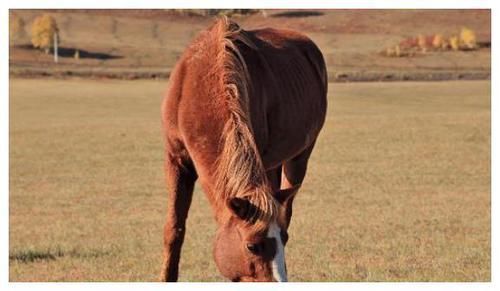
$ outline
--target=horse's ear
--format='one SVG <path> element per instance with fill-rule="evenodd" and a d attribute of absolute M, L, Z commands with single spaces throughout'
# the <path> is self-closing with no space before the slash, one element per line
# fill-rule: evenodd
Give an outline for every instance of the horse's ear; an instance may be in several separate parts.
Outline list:
<path fill-rule="evenodd" d="M 247 216 L 249 212 L 252 205 L 247 199 L 236 197 L 234 197 L 229 200 L 228 204 L 229 208 L 233 213 L 235 215 L 241 219 L 245 219 Z"/>
<path fill-rule="evenodd" d="M 288 201 L 294 197 L 301 185 L 302 184 L 296 184 L 290 188 L 278 190 L 279 191 L 275 192 L 275 197 L 278 202 L 282 205 L 283 205 Z"/>

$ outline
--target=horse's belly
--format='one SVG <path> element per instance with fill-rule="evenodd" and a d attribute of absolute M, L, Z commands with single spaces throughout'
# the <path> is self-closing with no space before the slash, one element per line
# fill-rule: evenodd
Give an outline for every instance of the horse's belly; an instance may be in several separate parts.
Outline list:
<path fill-rule="evenodd" d="M 312 131 L 307 133 L 290 131 L 273 137 L 269 140 L 269 146 L 262 152 L 262 159 L 266 170 L 276 168 L 284 162 L 293 158 L 299 154 L 313 143 L 316 139 L 317 133 Z"/>

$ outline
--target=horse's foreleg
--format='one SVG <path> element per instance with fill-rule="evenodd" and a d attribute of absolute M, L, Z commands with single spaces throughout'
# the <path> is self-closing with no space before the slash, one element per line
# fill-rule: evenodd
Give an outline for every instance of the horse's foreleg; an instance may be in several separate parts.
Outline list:
<path fill-rule="evenodd" d="M 186 228 L 185 226 L 188 212 L 191 203 L 194 184 L 197 178 L 196 172 L 191 162 L 179 161 L 179 159 L 167 155 L 165 165 L 166 180 L 168 191 L 167 213 L 166 222 L 164 226 L 164 242 L 163 261 L 160 278 L 161 281 L 177 281 L 178 277 L 178 268 L 181 250 L 184 239 Z"/>
<path fill-rule="evenodd" d="M 267 176 L 270 183 L 274 192 L 280 190 L 282 168 L 282 167 L 281 165 L 274 169 L 272 169 L 267 171 Z"/>

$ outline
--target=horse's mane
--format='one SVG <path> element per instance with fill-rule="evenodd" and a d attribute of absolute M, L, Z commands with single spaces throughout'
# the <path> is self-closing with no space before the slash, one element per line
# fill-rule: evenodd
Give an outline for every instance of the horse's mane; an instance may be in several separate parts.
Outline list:
<path fill-rule="evenodd" d="M 214 193 L 219 205 L 226 205 L 231 198 L 245 198 L 259 211 L 250 211 L 246 219 L 255 230 L 261 230 L 268 226 L 269 222 L 277 215 L 277 205 L 267 180 L 266 172 L 255 142 L 249 112 L 249 73 L 244 60 L 235 42 L 239 41 L 249 46 L 253 46 L 251 41 L 246 37 L 245 33 L 236 23 L 229 21 L 225 16 L 215 22 L 203 38 L 208 39 L 206 45 L 217 46 L 208 49 L 214 51 L 213 62 L 211 72 L 218 75 L 217 89 L 228 109 L 229 117 L 224 126 L 221 139 L 221 152 L 218 158 L 216 169 L 214 173 L 215 185 Z"/>

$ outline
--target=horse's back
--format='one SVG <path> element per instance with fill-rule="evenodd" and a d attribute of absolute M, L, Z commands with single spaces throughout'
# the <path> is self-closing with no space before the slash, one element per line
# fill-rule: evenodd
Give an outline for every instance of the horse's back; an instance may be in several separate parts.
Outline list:
<path fill-rule="evenodd" d="M 267 28 L 251 31 L 237 30 L 227 38 L 234 44 L 242 58 L 248 74 L 248 91 L 249 115 L 256 145 L 267 168 L 294 156 L 314 142 L 324 122 L 326 111 L 326 103 L 327 80 L 325 64 L 320 50 L 308 37 L 293 31 Z M 227 110 L 222 92 L 217 91 L 218 86 L 213 86 L 219 82 L 213 69 L 218 59 L 217 54 L 218 50 L 211 38 L 212 30 L 208 30 L 200 35 L 186 50 L 176 66 L 170 78 L 170 88 L 163 104 L 163 118 L 167 139 L 167 146 L 185 145 L 177 150 L 184 152 L 183 147 L 194 149 L 210 163 L 215 160 L 217 147 L 210 144 L 219 144 L 224 125 L 223 121 L 227 115 Z"/>

